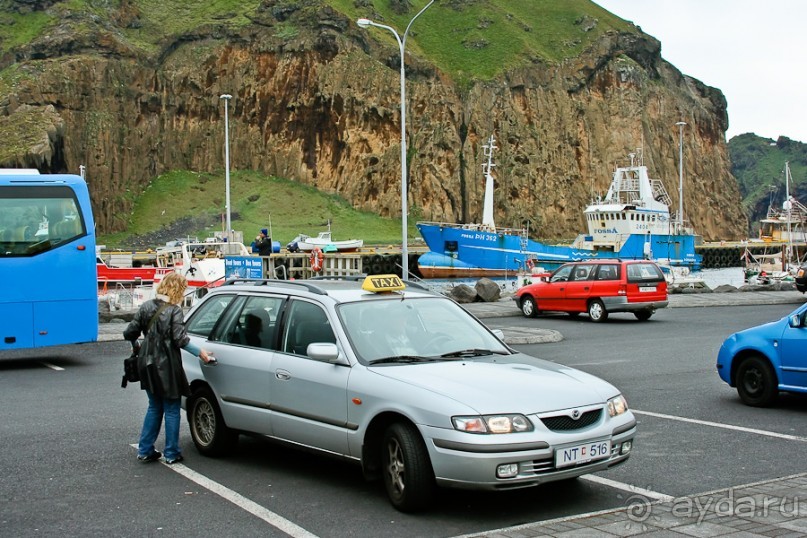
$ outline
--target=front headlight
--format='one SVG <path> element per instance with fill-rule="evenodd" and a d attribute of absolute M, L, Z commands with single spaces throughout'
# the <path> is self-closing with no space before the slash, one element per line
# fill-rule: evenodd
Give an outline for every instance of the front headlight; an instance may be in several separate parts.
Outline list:
<path fill-rule="evenodd" d="M 628 405 L 626 400 L 624 396 L 621 394 L 608 400 L 607 404 L 608 410 L 610 417 L 614 417 L 620 415 L 624 413 L 628 410 Z"/>
<path fill-rule="evenodd" d="M 524 415 L 518 414 L 507 414 L 503 415 L 467 416 L 451 417 L 454 428 L 460 431 L 471 433 L 490 434 L 515 433 L 533 431 L 533 425 Z"/>

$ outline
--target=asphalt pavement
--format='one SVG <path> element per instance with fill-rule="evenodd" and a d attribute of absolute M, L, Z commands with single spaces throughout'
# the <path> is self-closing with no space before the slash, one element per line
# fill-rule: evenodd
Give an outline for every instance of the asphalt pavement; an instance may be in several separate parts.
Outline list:
<path fill-rule="evenodd" d="M 690 496 L 672 498 L 648 496 L 638 489 L 626 502 L 624 507 L 466 535 L 456 538 L 485 538 L 650 536 L 654 537 L 711 536 L 737 538 L 807 536 L 807 499 L 803 499 L 807 484 L 807 472 L 771 480 Z M 792 304 L 794 308 L 807 300 L 804 294 L 794 291 L 757 291 L 746 292 L 674 294 L 669 296 L 669 308 L 686 308 L 780 304 Z M 520 328 L 504 329 L 505 339 L 510 345 L 558 341 L 563 336 L 556 331 L 540 328 L 540 318 L 536 318 L 534 328 Z M 464 304 L 465 308 L 480 319 L 522 315 L 512 299 L 508 297 L 496 302 Z M 114 319 L 99 326 L 99 341 L 121 340 L 126 321 Z"/>

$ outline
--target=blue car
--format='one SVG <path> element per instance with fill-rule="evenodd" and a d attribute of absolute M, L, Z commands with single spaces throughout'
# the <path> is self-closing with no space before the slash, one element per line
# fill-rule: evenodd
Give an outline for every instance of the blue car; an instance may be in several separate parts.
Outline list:
<path fill-rule="evenodd" d="M 776 399 L 780 391 L 807 393 L 807 304 L 804 304 L 787 316 L 779 320 L 734 333 L 725 340 L 719 351 L 716 365 L 719 376 L 732 387 L 736 387 L 741 400 L 749 406 L 762 407 L 771 405 Z"/>

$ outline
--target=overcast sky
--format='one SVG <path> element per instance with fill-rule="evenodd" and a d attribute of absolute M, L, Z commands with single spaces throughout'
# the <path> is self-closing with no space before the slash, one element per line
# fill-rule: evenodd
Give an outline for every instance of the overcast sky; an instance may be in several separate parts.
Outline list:
<path fill-rule="evenodd" d="M 807 21 L 807 0 L 593 0 L 599 5 L 623 19 L 629 20 L 660 41 L 662 57 L 682 72 L 723 91 L 728 103 L 729 126 L 726 139 L 748 132 L 774 139 L 781 135 L 807 143 Z"/>

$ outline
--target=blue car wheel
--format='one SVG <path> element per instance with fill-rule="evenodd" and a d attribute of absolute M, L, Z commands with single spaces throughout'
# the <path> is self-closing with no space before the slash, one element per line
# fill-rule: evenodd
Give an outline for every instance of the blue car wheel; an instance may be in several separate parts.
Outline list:
<path fill-rule="evenodd" d="M 736 377 L 736 385 L 739 396 L 746 405 L 757 407 L 763 407 L 771 405 L 776 399 L 778 395 L 778 386 L 776 374 L 768 361 L 759 355 L 754 355 L 744 359 L 738 367 Z"/>

